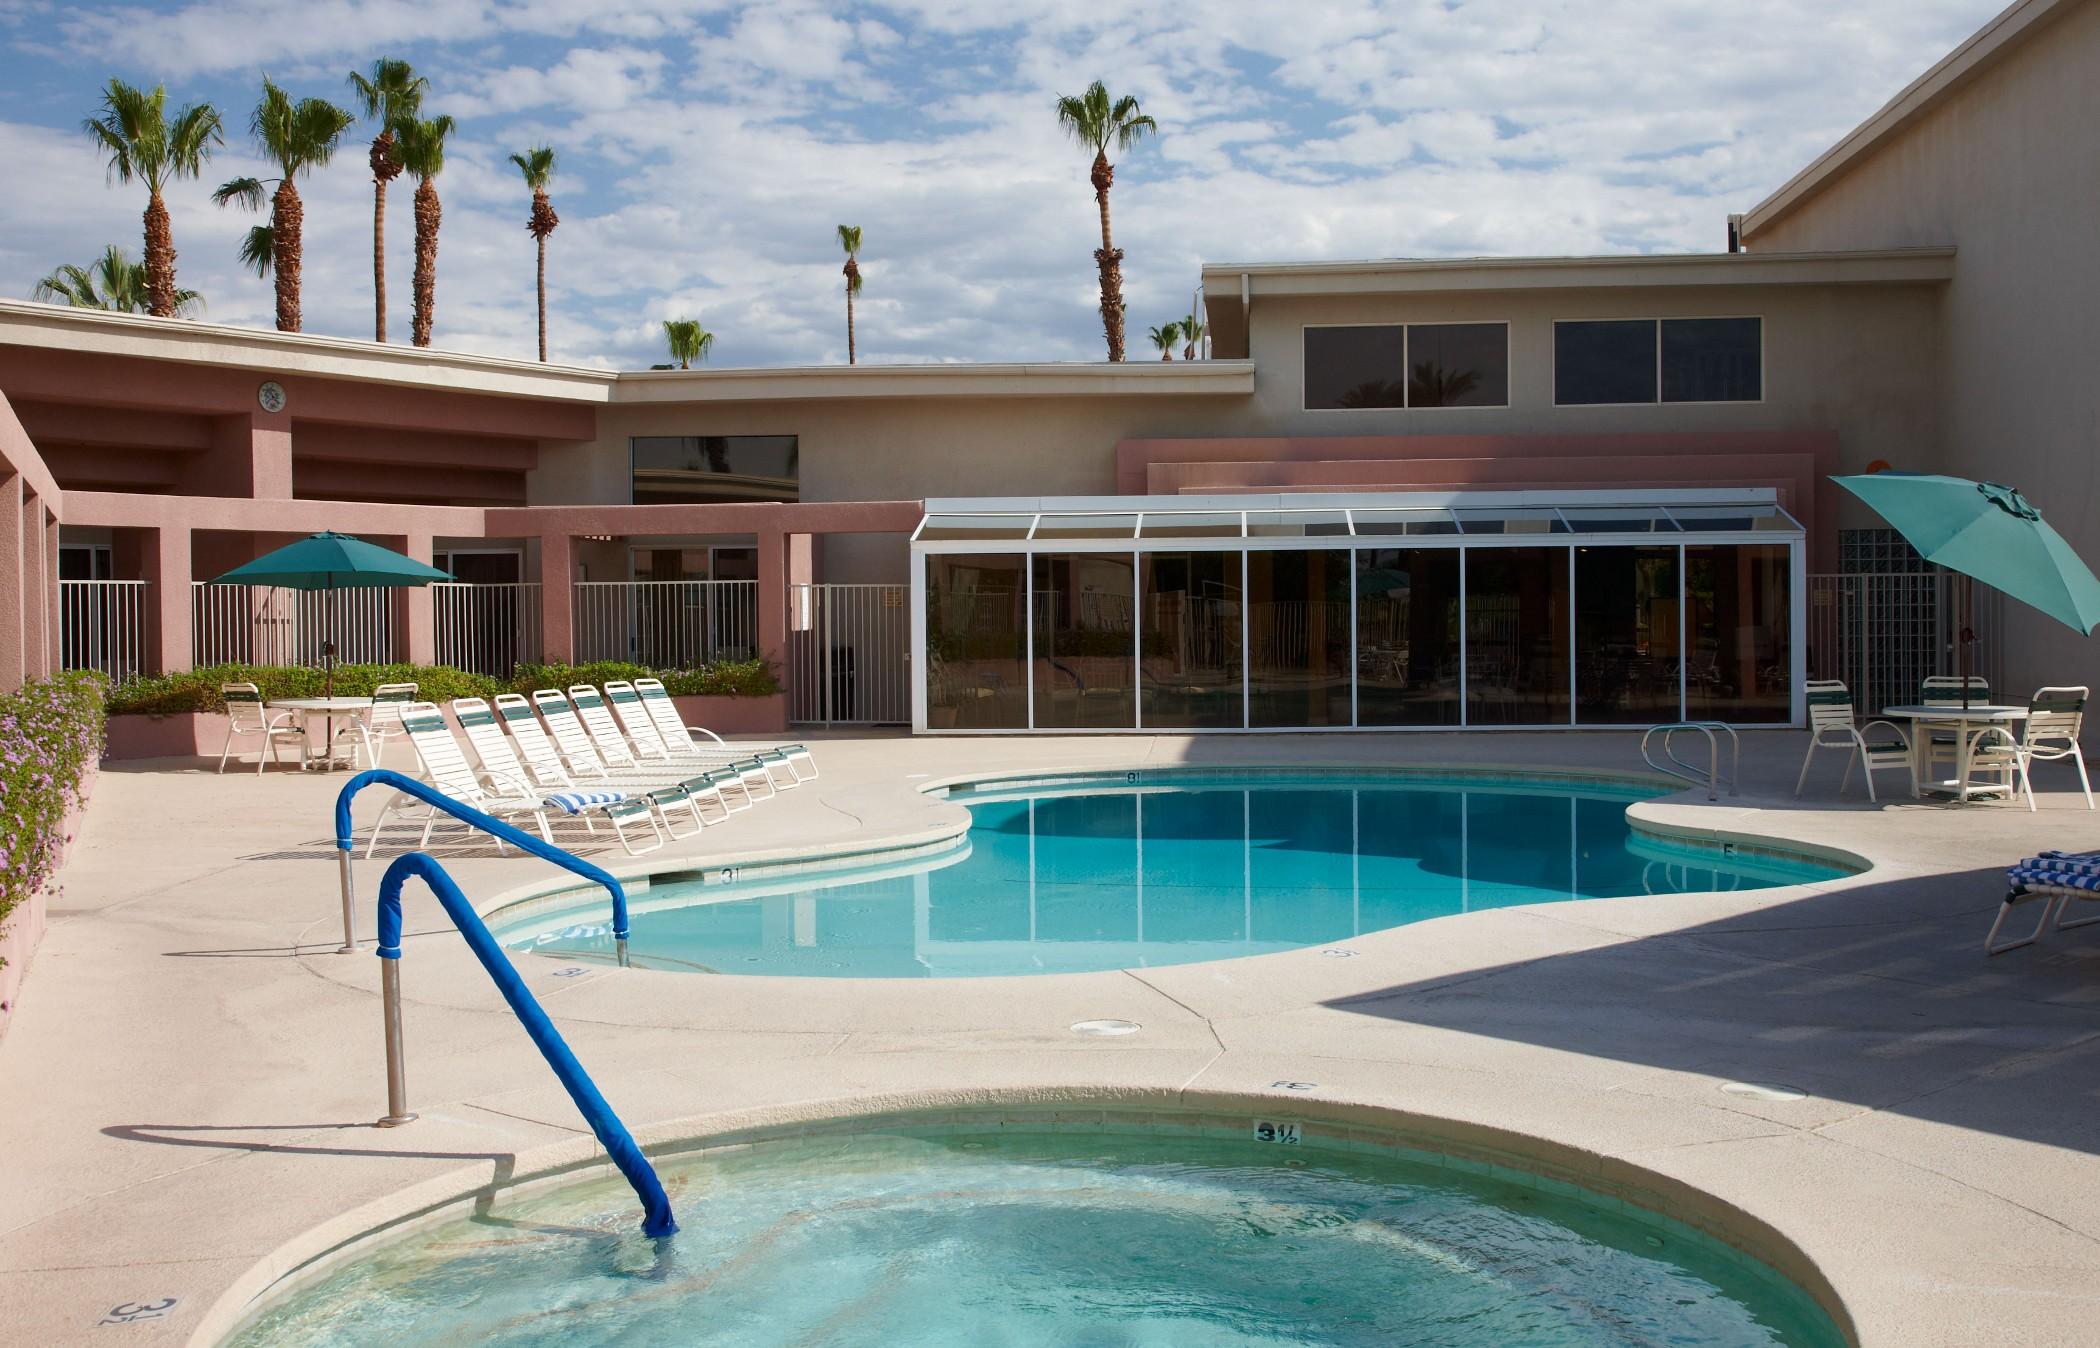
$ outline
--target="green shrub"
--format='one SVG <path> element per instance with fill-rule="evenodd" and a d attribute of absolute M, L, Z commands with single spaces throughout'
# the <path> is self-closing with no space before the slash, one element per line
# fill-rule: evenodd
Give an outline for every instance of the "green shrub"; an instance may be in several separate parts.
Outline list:
<path fill-rule="evenodd" d="M 14 908 L 46 884 L 69 837 L 62 832 L 66 814 L 79 797 L 82 780 L 90 764 L 98 760 L 103 748 L 105 680 L 93 671 L 73 671 L 0 698 L 0 821 L 0 925 Z"/>
<path fill-rule="evenodd" d="M 509 681 L 444 666 L 378 665 L 338 665 L 333 685 L 338 696 L 366 696 L 382 683 L 414 682 L 422 699 L 442 703 L 464 695 L 491 698 L 504 691 L 521 692 L 650 677 L 660 678 L 673 695 L 766 696 L 780 691 L 769 666 L 760 659 L 677 670 L 654 670 L 642 665 L 620 662 L 594 662 L 581 665 L 521 665 Z M 127 681 L 108 693 L 109 715 L 168 715 L 225 710 L 220 688 L 227 683 L 256 683 L 265 699 L 320 696 L 324 690 L 323 670 L 299 666 L 255 666 L 231 664 Z"/>

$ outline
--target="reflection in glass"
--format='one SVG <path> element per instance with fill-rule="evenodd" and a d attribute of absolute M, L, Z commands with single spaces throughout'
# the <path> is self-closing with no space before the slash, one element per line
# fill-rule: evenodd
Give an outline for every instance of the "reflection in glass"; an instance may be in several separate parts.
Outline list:
<path fill-rule="evenodd" d="M 1654 319 L 1598 321 L 1561 321 L 1554 324 L 1554 380 L 1556 405 L 1652 403 L 1657 400 L 1657 325 Z"/>
<path fill-rule="evenodd" d="M 1445 549 L 1360 549 L 1356 554 L 1358 718 L 1359 725 L 1457 725 L 1459 717 L 1459 550 Z"/>
<path fill-rule="evenodd" d="M 1034 715 L 1036 727 L 1114 729 L 1135 726 L 1134 565 L 1129 554 L 1040 554 L 1033 557 L 1034 651 Z"/>
<path fill-rule="evenodd" d="M 1248 554 L 1249 724 L 1256 726 L 1346 726 L 1350 724 L 1349 553 L 1337 550 L 1312 551 L 1256 551 Z"/>
<path fill-rule="evenodd" d="M 1507 325 L 1499 323 L 1477 324 L 1410 324 L 1407 330 L 1408 404 L 1413 407 L 1506 406 L 1508 402 Z"/>
<path fill-rule="evenodd" d="M 1791 580 L 1790 549 L 1775 545 L 1692 546 L 1686 548 L 1687 717 L 1749 723 L 1791 720 L 1792 637 L 1789 595 Z"/>
<path fill-rule="evenodd" d="M 926 556 L 927 721 L 933 729 L 1018 729 L 1026 727 L 1027 699 L 1024 667 L 1023 558 L 1015 555 L 934 554 Z"/>
<path fill-rule="evenodd" d="M 1661 394 L 1664 402 L 1758 401 L 1762 395 L 1761 372 L 1762 336 L 1760 318 L 1665 319 L 1661 323 Z"/>
<path fill-rule="evenodd" d="M 753 501 L 795 501 L 799 499 L 798 439 L 794 436 L 639 436 L 631 438 L 632 498 L 637 505 Z"/>
<path fill-rule="evenodd" d="M 1046 514 L 1038 517 L 1033 536 L 1037 539 L 1126 539 L 1134 537 L 1137 524 L 1137 514 Z"/>
<path fill-rule="evenodd" d="M 1405 405 L 1404 364 L 1404 329 L 1398 325 L 1379 326 L 1307 327 L 1304 331 L 1304 379 L 1305 407 L 1309 410 L 1325 410 L 1400 407 Z"/>
<path fill-rule="evenodd" d="M 1242 554 L 1236 553 L 1147 553 L 1141 559 L 1142 718 L 1146 728 L 1238 728 L 1244 724 L 1243 707 L 1241 568 Z"/>
<path fill-rule="evenodd" d="M 1567 723 L 1569 710 L 1568 669 L 1568 548 L 1472 548 L 1466 557 L 1466 686 L 1469 723 L 1476 725 Z"/>
<path fill-rule="evenodd" d="M 1651 724 L 1679 719 L 1679 669 L 1677 547 L 1585 547 L 1576 549 L 1577 671 L 1577 721 L 1592 724 Z"/>

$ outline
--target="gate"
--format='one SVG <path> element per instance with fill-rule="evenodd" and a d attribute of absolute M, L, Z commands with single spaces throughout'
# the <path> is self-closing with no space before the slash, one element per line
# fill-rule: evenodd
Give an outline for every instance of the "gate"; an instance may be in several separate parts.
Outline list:
<path fill-rule="evenodd" d="M 1838 679 L 1846 683 L 1863 715 L 1876 715 L 1881 707 L 1919 701 L 1924 677 L 1957 674 L 1958 602 L 1965 579 L 1947 571 L 1819 574 L 1808 577 L 1807 663 L 1809 679 Z M 1971 586 L 1969 625 L 1977 637 L 1970 651 L 1970 673 L 1987 677 L 1995 700 L 2004 700 L 2000 631 L 2002 596 L 1989 586 Z"/>
<path fill-rule="evenodd" d="M 909 723 L 911 706 L 909 672 L 910 613 L 908 584 L 798 584 L 789 586 L 788 645 L 789 716 L 792 723 L 806 725 L 880 725 Z"/>

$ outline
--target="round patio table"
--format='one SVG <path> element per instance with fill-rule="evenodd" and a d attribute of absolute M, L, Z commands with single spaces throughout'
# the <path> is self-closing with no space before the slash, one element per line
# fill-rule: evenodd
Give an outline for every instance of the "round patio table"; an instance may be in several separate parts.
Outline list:
<path fill-rule="evenodd" d="M 332 740 L 317 750 L 314 745 L 313 722 L 316 717 L 335 717 L 350 721 L 360 720 L 370 712 L 373 700 L 369 695 L 326 697 L 274 699 L 265 703 L 269 708 L 294 711 L 299 714 L 302 732 L 306 741 L 301 766 L 309 770 L 331 770 L 340 760 L 333 748 Z"/>
<path fill-rule="evenodd" d="M 1958 705 L 1908 704 L 1883 708 L 1883 717 L 1909 719 L 1913 724 L 1910 747 L 1912 765 L 1921 789 L 1953 794 L 1961 803 L 1979 795 L 2011 797 L 2014 789 L 2010 782 L 1972 782 L 1970 765 L 1975 734 L 1990 725 L 2009 726 L 2025 720 L 2030 713 L 2026 706 L 1973 704 L 1965 708 Z M 1949 730 L 1956 736 L 1956 777 L 1948 781 L 1927 781 L 1929 739 L 1935 730 Z"/>

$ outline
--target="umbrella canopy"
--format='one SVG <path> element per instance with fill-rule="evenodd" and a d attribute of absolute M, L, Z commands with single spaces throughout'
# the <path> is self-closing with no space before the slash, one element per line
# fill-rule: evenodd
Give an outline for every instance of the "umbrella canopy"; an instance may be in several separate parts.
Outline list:
<path fill-rule="evenodd" d="M 1885 472 L 1831 479 L 1870 505 L 1927 560 L 1984 583 L 2086 634 L 2100 623 L 2100 581 L 2067 543 L 2018 492 L 2009 487 L 1948 476 Z"/>
<path fill-rule="evenodd" d="M 310 535 L 215 578 L 214 583 L 276 586 L 310 590 L 338 588 L 384 588 L 414 586 L 453 579 L 448 573 L 388 549 L 340 533 L 324 532 Z"/>

